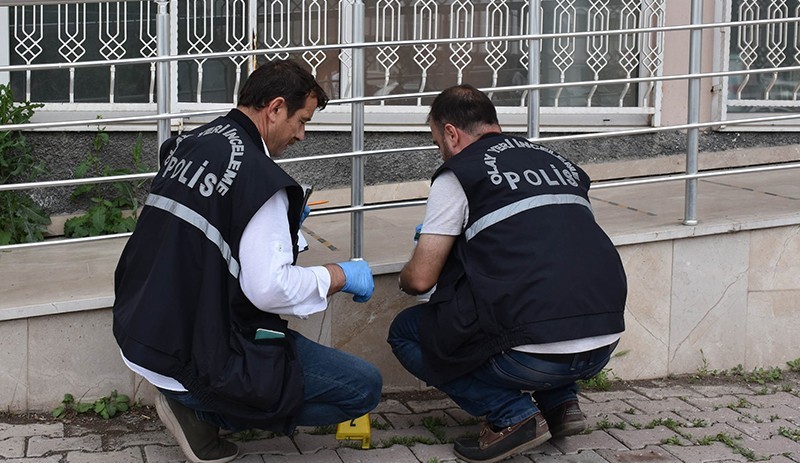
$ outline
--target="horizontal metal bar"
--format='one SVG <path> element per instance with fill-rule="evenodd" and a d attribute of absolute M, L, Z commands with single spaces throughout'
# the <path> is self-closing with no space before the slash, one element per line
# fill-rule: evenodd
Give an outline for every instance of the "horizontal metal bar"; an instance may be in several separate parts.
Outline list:
<path fill-rule="evenodd" d="M 148 180 L 154 177 L 157 172 L 150 172 L 152 173 L 133 174 L 75 179 L 34 182 L 7 184 L 0 185 L 0 191 L 17 190 L 40 188 L 56 187 L 73 186 L 87 184 L 91 184 L 108 183 L 121 181 Z"/>
<path fill-rule="evenodd" d="M 132 231 L 126 233 L 78 238 L 68 238 L 47 240 L 39 242 L 0 246 L 0 252 L 9 250 L 43 247 L 56 245 L 75 244 L 129 237 L 132 235 Z"/>
<path fill-rule="evenodd" d="M 660 183 L 675 181 L 684 181 L 688 179 L 697 179 L 717 177 L 739 174 L 770 172 L 800 168 L 800 162 L 784 164 L 705 171 L 694 174 L 687 174 L 649 177 L 638 179 L 593 183 L 590 191 L 602 189 Z M 407 207 L 422 206 L 426 204 L 427 200 L 406 200 L 375 204 L 370 204 L 362 206 L 340 207 L 312 211 L 309 216 L 322 216 L 362 211 L 374 211 Z M 120 234 L 91 237 L 70 239 L 58 239 L 39 242 L 0 246 L 0 252 L 10 250 L 57 245 L 76 244 L 104 240 L 128 237 L 132 233 L 124 233 Z"/>
<path fill-rule="evenodd" d="M 780 171 L 800 168 L 800 162 L 740 168 L 734 168 L 723 170 L 704 171 L 692 174 L 682 174 L 616 181 L 592 183 L 591 190 L 603 189 L 628 186 L 632 186 L 661 183 L 676 181 L 683 181 L 693 179 L 700 179 L 732 175 Z"/>
<path fill-rule="evenodd" d="M 710 128 L 710 127 L 743 125 L 767 122 L 775 122 L 796 119 L 800 118 L 800 113 L 786 115 L 774 116 L 765 116 L 753 118 L 722 121 L 717 121 L 659 127 L 652 127 L 611 132 L 601 132 L 560 136 L 531 138 L 530 142 L 545 143 L 557 141 L 572 141 L 647 134 L 671 131 L 679 131 L 694 128 Z M 116 182 L 153 178 L 156 172 L 148 173 L 66 180 L 10 184 L 0 185 L 0 191 L 63 186 L 71 186 L 84 184 Z M 411 152 L 437 150 L 438 146 L 432 145 L 347 152 L 276 160 L 276 163 L 281 164 L 340 159 L 358 156 L 370 156 L 390 154 L 399 154 Z"/>
<path fill-rule="evenodd" d="M 640 34 L 652 32 L 663 32 L 745 26 L 751 25 L 800 22 L 800 17 L 795 18 L 759 20 L 689 25 L 669 26 L 582 32 L 517 35 L 485 37 L 448 38 L 423 40 L 405 40 L 351 43 L 323 44 L 312 47 L 292 47 L 204 53 L 119 59 L 115 60 L 97 60 L 68 63 L 48 63 L 24 65 L 12 65 L 0 66 L 0 72 L 57 69 L 74 69 L 88 67 L 100 67 L 112 64 L 119 66 L 131 64 L 155 63 L 165 61 L 183 61 L 258 55 L 297 53 L 309 51 L 332 51 L 344 49 L 376 48 L 390 46 L 433 45 L 459 43 L 477 43 L 497 41 L 522 41 L 555 39 L 567 37 L 592 37 L 600 35 L 613 35 Z"/>

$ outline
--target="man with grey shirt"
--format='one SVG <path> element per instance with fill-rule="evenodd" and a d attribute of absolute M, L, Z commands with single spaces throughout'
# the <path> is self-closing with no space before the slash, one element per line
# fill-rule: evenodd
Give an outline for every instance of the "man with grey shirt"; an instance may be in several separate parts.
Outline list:
<path fill-rule="evenodd" d="M 607 364 L 624 328 L 623 314 L 627 290 L 625 274 L 617 250 L 594 219 L 588 196 L 590 181 L 586 173 L 561 155 L 524 138 L 502 134 L 494 106 L 487 96 L 468 84 L 445 89 L 432 103 L 428 119 L 435 144 L 439 147 L 444 163 L 434 175 L 419 241 L 398 279 L 401 291 L 417 295 L 436 287 L 430 301 L 401 312 L 390 326 L 388 341 L 402 365 L 417 377 L 447 393 L 462 409 L 475 416 L 485 416 L 487 421 L 479 437 L 458 439 L 453 447 L 456 455 L 467 462 L 494 462 L 535 447 L 551 438 L 581 433 L 587 424 L 578 404 L 576 381 L 594 376 Z"/>

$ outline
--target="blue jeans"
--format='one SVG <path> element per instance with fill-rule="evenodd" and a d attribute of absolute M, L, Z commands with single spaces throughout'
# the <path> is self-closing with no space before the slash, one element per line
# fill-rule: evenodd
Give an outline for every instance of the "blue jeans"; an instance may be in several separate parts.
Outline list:
<path fill-rule="evenodd" d="M 380 400 L 382 385 L 382 376 L 376 367 L 360 358 L 336 349 L 319 344 L 304 337 L 295 331 L 289 330 L 286 334 L 293 336 L 296 344 L 296 352 L 303 369 L 304 385 L 304 404 L 296 417 L 296 425 L 305 426 L 322 426 L 335 424 L 359 417 L 376 407 Z M 189 393 L 159 390 L 164 394 L 196 412 L 199 419 L 221 428 L 233 431 L 242 431 L 237 426 L 229 422 L 224 415 L 211 410 Z"/>
<path fill-rule="evenodd" d="M 602 370 L 609 360 L 616 343 L 584 353 L 548 355 L 527 353 L 511 350 L 496 354 L 474 370 L 437 388 L 449 396 L 465 411 L 474 416 L 485 416 L 490 425 L 501 427 L 510 426 L 528 418 L 541 410 L 548 411 L 570 400 L 576 400 L 578 389 L 576 381 L 590 378 Z M 433 310 L 424 304 L 406 309 L 397 316 L 390 327 L 388 341 L 396 357 L 407 370 L 423 381 L 427 381 L 419 335 L 419 321 L 423 310 Z"/>

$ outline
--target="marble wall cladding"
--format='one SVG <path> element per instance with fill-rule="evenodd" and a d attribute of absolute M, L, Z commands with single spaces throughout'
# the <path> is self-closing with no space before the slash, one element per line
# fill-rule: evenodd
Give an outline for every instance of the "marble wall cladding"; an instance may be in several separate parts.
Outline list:
<path fill-rule="evenodd" d="M 747 314 L 745 319 L 746 335 L 742 342 L 746 347 L 744 365 L 745 369 L 776 367 L 787 368 L 785 362 L 800 358 L 800 345 L 797 334 L 800 330 L 800 289 L 793 290 L 749 292 L 748 299 Z M 794 258 L 797 262 L 800 257 L 796 253 Z"/>
<path fill-rule="evenodd" d="M 634 379 L 660 377 L 668 374 L 669 356 L 670 305 L 673 242 L 666 241 L 620 247 L 619 252 L 625 268 L 628 284 L 628 294 L 625 315 L 626 328 L 609 366 L 616 375 L 628 379 Z"/>
<path fill-rule="evenodd" d="M 750 291 L 788 290 L 800 288 L 800 226 L 784 227 L 760 230 L 756 233 L 752 233 L 750 248 L 749 287 Z"/>
<path fill-rule="evenodd" d="M 23 411 L 27 409 L 28 383 L 28 320 L 14 320 L 0 323 L 0 410 Z"/>
<path fill-rule="evenodd" d="M 796 340 L 800 323 L 800 229 L 797 225 L 692 238 L 638 243 L 618 247 L 629 279 L 625 329 L 616 353 L 623 353 L 609 363 L 613 375 L 622 379 L 643 379 L 698 372 L 698 368 L 729 369 L 741 363 L 747 369 L 785 365 L 786 361 L 800 358 L 800 347 Z M 156 389 L 124 367 L 112 334 L 110 308 L 4 321 L 0 322 L 0 405 L 1 409 L 48 411 L 59 403 L 66 392 L 88 400 L 107 395 L 114 389 L 150 404 L 155 396 Z M 359 356 L 376 365 L 383 375 L 385 392 L 427 388 L 398 363 L 386 341 L 389 326 L 399 312 L 419 302 L 397 290 L 397 273 L 375 276 L 376 292 L 368 304 L 355 303 L 349 294 L 338 294 L 330 298 L 328 310 L 304 320 L 291 319 L 291 326 L 308 337 Z"/>
<path fill-rule="evenodd" d="M 106 396 L 114 390 L 131 395 L 133 383 L 133 374 L 123 363 L 112 333 L 111 324 L 112 318 L 110 310 L 95 310 L 82 312 L 28 319 L 29 350 L 28 375 L 28 407 L 33 410 L 48 410 L 62 401 L 65 392 L 87 401 Z"/>
<path fill-rule="evenodd" d="M 405 308 L 418 304 L 416 298 L 398 291 L 397 274 L 375 276 L 375 292 L 368 304 L 359 304 L 352 301 L 352 296 L 342 293 L 332 296 L 328 309 L 333 313 L 332 329 L 334 346 L 369 361 L 379 368 L 384 378 L 384 391 L 389 391 L 418 389 L 424 386 L 414 376 L 408 373 L 396 359 L 386 341 L 389 327 L 397 314 Z"/>
<path fill-rule="evenodd" d="M 125 239 L 110 239 L 97 242 L 72 244 L 68 246 L 37 247 L 0 253 L 0 292 L 3 296 L 0 300 L 0 309 L 24 307 L 33 305 L 85 299 L 113 294 L 113 274 L 124 244 Z M 45 274 L 46 278 L 32 277 Z"/>
<path fill-rule="evenodd" d="M 706 362 L 714 368 L 725 369 L 733 367 L 744 362 L 746 326 L 744 322 L 747 310 L 748 267 L 749 255 L 750 231 L 678 240 L 674 241 L 670 328 L 670 359 L 669 372 L 678 374 L 694 372 Z"/>

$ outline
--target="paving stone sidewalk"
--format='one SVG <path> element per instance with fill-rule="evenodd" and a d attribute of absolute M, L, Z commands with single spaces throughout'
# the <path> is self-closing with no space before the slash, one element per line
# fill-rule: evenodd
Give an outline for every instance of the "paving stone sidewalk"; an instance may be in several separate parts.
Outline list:
<path fill-rule="evenodd" d="M 581 404 L 591 427 L 585 434 L 550 441 L 524 454 L 504 461 L 508 463 L 523 463 L 724 462 L 768 461 L 775 463 L 800 462 L 800 374 L 787 372 L 781 380 L 765 383 L 721 380 L 712 377 L 699 379 L 680 378 L 632 382 L 616 382 L 609 392 L 585 391 L 581 393 Z M 362 450 L 358 441 L 337 441 L 333 433 L 335 429 L 301 428 L 291 437 L 255 431 L 233 435 L 241 450 L 240 463 L 435 463 L 458 462 L 452 451 L 452 439 L 479 432 L 480 422 L 463 412 L 448 398 L 432 392 L 412 395 L 388 395 L 372 413 L 371 450 Z M 151 409 L 144 409 L 137 415 L 131 411 L 126 419 L 115 418 L 101 426 L 83 423 L 51 420 L 7 420 L 0 423 L 0 460 L 7 462 L 46 463 L 155 463 L 184 461 L 182 452 Z"/>

